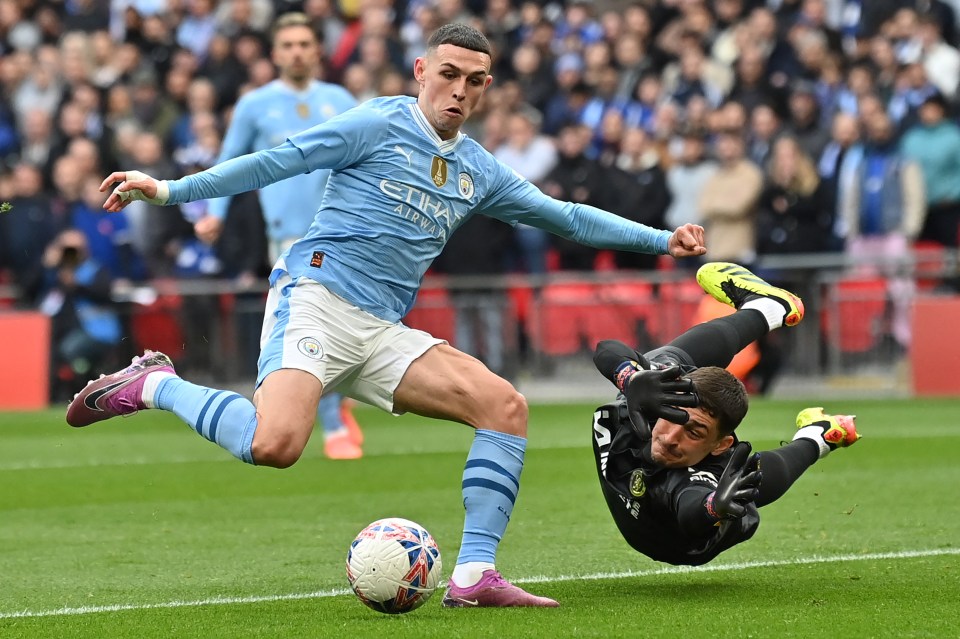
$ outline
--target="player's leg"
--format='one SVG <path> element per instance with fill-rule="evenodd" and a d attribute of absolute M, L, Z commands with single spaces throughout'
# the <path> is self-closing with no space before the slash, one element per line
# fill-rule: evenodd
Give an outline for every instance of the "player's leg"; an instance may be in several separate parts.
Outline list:
<path fill-rule="evenodd" d="M 352 396 L 396 413 L 411 412 L 424 416 L 461 422 L 476 427 L 475 438 L 468 455 L 462 479 L 462 488 L 466 513 L 461 551 L 444 601 L 446 606 L 556 606 L 553 600 L 534 596 L 503 580 L 495 567 L 496 551 L 510 518 L 518 492 L 526 445 L 527 408 L 525 399 L 505 380 L 495 375 L 478 360 L 422 332 L 397 325 L 385 331 L 362 370 L 348 382 Z"/>
<path fill-rule="evenodd" d="M 798 429 L 792 441 L 776 449 L 759 452 L 762 477 L 759 496 L 756 502 L 757 506 L 764 506 L 780 498 L 803 473 L 818 460 L 838 448 L 850 446 L 861 437 L 856 430 L 854 416 L 825 414 L 821 407 L 805 409 L 799 413 L 796 420 Z"/>
<path fill-rule="evenodd" d="M 330 459 L 342 460 L 362 458 L 362 449 L 357 445 L 342 418 L 341 407 L 343 396 L 335 391 L 330 393 L 324 393 L 319 402 L 317 414 L 324 432 L 324 454 Z"/>
<path fill-rule="evenodd" d="M 801 299 L 791 292 L 772 286 L 743 267 L 734 264 L 714 262 L 706 264 L 698 270 L 697 280 L 706 292 L 718 300 L 735 307 L 738 312 L 694 326 L 663 347 L 646 354 L 648 359 L 667 359 L 678 363 L 700 367 L 711 366 L 727 367 L 737 353 L 769 332 L 784 325 L 794 326 L 802 320 L 804 309 Z"/>
<path fill-rule="evenodd" d="M 278 397 L 274 398 L 262 387 L 257 392 L 258 406 L 234 392 L 210 388 L 194 384 L 177 376 L 168 356 L 148 350 L 144 355 L 135 358 L 130 366 L 116 373 L 92 382 L 76 396 L 68 408 L 67 421 L 74 426 L 83 426 L 115 416 L 132 414 L 140 410 L 156 408 L 173 412 L 204 438 L 221 446 L 243 462 L 285 466 L 297 459 L 291 451 L 299 445 L 301 450 L 307 438 L 267 436 L 274 432 L 296 430 L 290 425 L 303 414 L 308 415 L 306 432 L 308 437 L 313 424 L 314 403 L 319 397 L 321 386 L 315 377 L 302 371 L 279 371 L 269 377 L 264 386 L 277 388 Z M 258 438 L 262 453 L 256 452 Z"/>

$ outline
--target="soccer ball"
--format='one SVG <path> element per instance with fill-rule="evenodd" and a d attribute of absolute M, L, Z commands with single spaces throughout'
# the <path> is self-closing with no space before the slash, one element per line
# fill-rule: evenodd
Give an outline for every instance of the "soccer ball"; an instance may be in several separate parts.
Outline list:
<path fill-rule="evenodd" d="M 428 531 L 417 523 L 401 518 L 385 518 L 371 523 L 360 532 L 351 544 L 346 561 L 346 573 L 353 591 L 364 604 L 377 611 L 390 614 L 399 614 L 412 611 L 426 602 L 437 588 L 442 572 L 440 551 L 435 541 Z"/>

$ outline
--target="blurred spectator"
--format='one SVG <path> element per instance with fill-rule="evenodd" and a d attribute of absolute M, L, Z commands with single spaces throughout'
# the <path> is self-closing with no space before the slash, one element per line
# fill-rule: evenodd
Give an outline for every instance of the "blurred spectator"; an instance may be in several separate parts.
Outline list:
<path fill-rule="evenodd" d="M 587 126 L 571 123 L 561 128 L 557 144 L 558 154 L 556 164 L 542 180 L 542 190 L 553 198 L 586 204 L 614 211 L 620 209 L 620 203 L 613 201 L 614 191 L 610 171 L 587 155 L 592 135 Z M 549 241 L 559 258 L 559 268 L 567 270 L 592 270 L 597 253 L 596 249 L 555 236 L 549 236 Z"/>
<path fill-rule="evenodd" d="M 150 130 L 164 140 L 168 139 L 178 117 L 178 109 L 171 101 L 160 93 L 157 84 L 157 79 L 151 71 L 140 72 L 133 78 L 132 95 L 132 114 L 142 129 Z M 204 3 L 208 0 L 198 0 Z"/>
<path fill-rule="evenodd" d="M 90 255 L 97 263 L 108 271 L 115 280 L 127 282 L 144 280 L 147 276 L 145 263 L 133 243 L 128 220 L 125 212 L 115 213 L 106 213 L 101 207 L 107 195 L 99 191 L 101 177 L 90 174 L 81 174 L 76 181 L 80 190 L 79 196 L 70 207 L 70 226 L 84 233 Z M 70 170 L 77 171 L 79 166 L 78 162 L 69 156 L 63 156 L 57 164 L 70 160 L 69 164 L 60 166 L 59 171 Z"/>
<path fill-rule="evenodd" d="M 807 80 L 794 83 L 789 100 L 789 117 L 786 128 L 797 141 L 805 153 L 811 157 L 819 157 L 829 140 L 829 131 L 821 127 L 820 110 L 815 85 Z"/>
<path fill-rule="evenodd" d="M 13 90 L 11 104 L 19 122 L 24 122 L 28 114 L 32 111 L 42 111 L 48 114 L 53 114 L 59 105 L 63 95 L 64 89 L 56 68 L 50 63 L 41 62 L 39 58 L 35 58 L 36 62 L 32 67 L 32 72 Z"/>
<path fill-rule="evenodd" d="M 198 59 L 203 60 L 206 56 L 209 45 L 216 32 L 217 20 L 213 12 L 215 6 L 213 0 L 184 0 L 187 11 L 176 30 L 176 41 L 180 46 L 190 50 Z"/>
<path fill-rule="evenodd" d="M 703 96 L 712 107 L 718 106 L 733 84 L 733 75 L 729 68 L 708 59 L 702 44 L 695 36 L 685 36 L 682 48 L 679 53 L 679 62 L 669 64 L 663 73 L 664 91 L 674 101 L 683 107 L 692 96 Z"/>
<path fill-rule="evenodd" d="M 581 80 L 583 64 L 576 54 L 566 54 L 559 58 L 556 64 L 557 82 L 557 89 L 548 101 L 545 108 L 543 130 L 545 134 L 556 135 L 562 126 L 569 123 L 582 121 L 583 112 L 591 98 L 591 89 Z"/>
<path fill-rule="evenodd" d="M 569 42 L 577 42 L 587 45 L 601 41 L 604 34 L 601 25 L 594 18 L 592 0 L 573 0 L 567 4 L 563 17 L 556 23 L 556 28 L 554 45 L 559 50 L 568 49 Z"/>
<path fill-rule="evenodd" d="M 619 195 L 617 203 L 611 202 L 608 209 L 632 220 L 657 228 L 667 228 L 665 214 L 671 203 L 671 194 L 668 188 L 660 154 L 645 131 L 638 128 L 630 128 L 625 131 L 620 153 L 616 159 L 614 167 L 619 170 L 612 173 L 614 192 Z M 614 254 L 617 268 L 651 270 L 656 267 L 657 256 L 637 253 L 619 252 Z"/>
<path fill-rule="evenodd" d="M 742 49 L 736 61 L 734 83 L 728 98 L 743 104 L 748 111 L 752 111 L 761 104 L 772 104 L 778 112 L 782 112 L 784 107 L 784 101 L 782 97 L 782 91 L 773 87 L 768 80 L 765 70 L 766 60 L 761 50 L 755 46 L 749 46 Z"/>
<path fill-rule="evenodd" d="M 68 32 L 76 30 L 89 32 L 108 29 L 110 19 L 109 3 L 98 0 L 73 0 L 64 3 L 65 13 L 63 24 L 64 30 Z"/>
<path fill-rule="evenodd" d="M 22 138 L 20 144 L 20 161 L 42 167 L 46 178 L 48 178 L 51 165 L 55 158 L 51 153 L 54 137 L 54 132 L 52 118 L 49 113 L 41 109 L 35 109 L 27 112 L 21 126 Z"/>
<path fill-rule="evenodd" d="M 42 264 L 45 270 L 43 292 L 39 307 L 42 312 L 51 317 L 52 400 L 59 401 L 68 399 L 83 386 L 90 371 L 98 367 L 120 340 L 121 328 L 115 303 L 110 299 L 112 279 L 108 271 L 91 258 L 84 233 L 72 228 L 59 234 L 43 253 Z"/>
<path fill-rule="evenodd" d="M 894 92 L 889 101 L 887 109 L 895 124 L 902 130 L 915 123 L 918 108 L 927 97 L 937 92 L 937 88 L 927 79 L 925 70 L 918 61 L 901 66 L 895 85 Z"/>
<path fill-rule="evenodd" d="M 907 131 L 902 140 L 902 149 L 904 157 L 918 163 L 923 174 L 927 204 L 927 212 L 920 238 L 950 247 L 958 247 L 958 230 L 960 226 L 960 126 L 947 119 L 947 102 L 941 94 L 931 94 L 919 108 L 919 122 Z"/>
<path fill-rule="evenodd" d="M 37 287 L 40 283 L 41 259 L 45 248 L 63 225 L 64 220 L 55 216 L 50 204 L 50 199 L 43 189 L 43 175 L 39 167 L 28 163 L 20 163 L 13 168 L 10 201 L 13 210 L 0 216 L 0 267 L 10 268 L 22 300 L 32 303 L 38 293 Z"/>
<path fill-rule="evenodd" d="M 786 136 L 780 138 L 774 143 L 766 172 L 766 182 L 759 204 L 757 243 L 757 255 L 778 255 L 794 253 L 816 253 L 830 250 L 829 238 L 834 226 L 834 217 L 826 202 L 825 189 L 817 173 L 814 163 L 802 150 L 793 138 Z"/>
<path fill-rule="evenodd" d="M 634 128 L 642 128 L 648 131 L 653 131 L 653 124 L 657 106 L 662 101 L 662 84 L 658 74 L 650 72 L 641 77 L 635 89 L 635 97 L 627 102 L 623 108 L 624 122 L 626 126 Z"/>
<path fill-rule="evenodd" d="M 273 3 L 269 0 L 219 0 L 216 4 L 214 15 L 218 31 L 228 36 L 232 36 L 244 31 L 266 32 L 272 23 L 274 8 Z"/>
<path fill-rule="evenodd" d="M 752 111 L 750 115 L 750 127 L 747 136 L 747 157 L 758 166 L 764 166 L 769 158 L 774 143 L 781 130 L 780 120 L 774 109 L 769 104 L 759 104 Z"/>
<path fill-rule="evenodd" d="M 841 220 L 839 204 L 840 184 L 850 184 L 852 179 L 852 171 L 859 163 L 863 147 L 857 144 L 860 135 L 858 121 L 853 115 L 840 112 L 835 115 L 831 132 L 831 138 L 819 160 L 818 172 L 824 187 L 824 205 L 831 214 L 835 221 L 830 237 L 830 250 L 839 250 L 843 243 L 842 236 L 846 234 L 838 224 Z"/>
<path fill-rule="evenodd" d="M 551 139 L 541 134 L 542 116 L 538 111 L 528 105 L 509 116 L 507 123 L 507 141 L 494 151 L 495 157 L 532 183 L 540 184 L 557 162 L 557 150 Z M 533 273 L 542 273 L 546 271 L 546 253 L 549 241 L 547 231 L 519 223 L 516 227 L 516 234 L 521 253 L 519 257 L 526 272 Z"/>
<path fill-rule="evenodd" d="M 529 104 L 541 112 L 544 110 L 550 97 L 554 92 L 556 87 L 553 70 L 549 63 L 543 60 L 539 50 L 531 44 L 522 44 L 512 52 L 512 75 Z"/>
<path fill-rule="evenodd" d="M 230 39 L 219 33 L 212 38 L 208 50 L 208 54 L 197 72 L 212 83 L 216 97 L 216 108 L 232 107 L 238 96 L 238 88 L 246 79 L 246 72 L 238 60 L 234 57 L 232 43 Z M 190 78 L 189 74 L 184 74 L 188 83 Z"/>
<path fill-rule="evenodd" d="M 192 81 L 189 86 L 186 98 L 186 110 L 179 115 L 172 128 L 169 140 L 170 144 L 176 149 L 189 146 L 196 141 L 195 135 L 192 129 L 192 120 L 198 114 L 214 114 L 217 104 L 216 87 L 209 79 L 201 77 Z"/>
<path fill-rule="evenodd" d="M 620 73 L 620 78 L 616 94 L 619 99 L 630 100 L 637 93 L 641 79 L 651 70 L 652 63 L 645 49 L 644 42 L 637 34 L 624 34 L 615 41 L 614 48 L 614 61 Z"/>
<path fill-rule="evenodd" d="M 945 42 L 942 36 L 941 25 L 932 15 L 927 15 L 920 19 L 918 27 L 918 38 L 920 43 L 923 67 L 930 82 L 950 100 L 956 96 L 958 84 L 960 80 L 960 53 L 956 48 Z"/>
<path fill-rule="evenodd" d="M 671 196 L 671 202 L 665 213 L 665 228 L 676 228 L 686 223 L 703 224 L 703 219 L 700 208 L 700 203 L 704 186 L 718 170 L 718 164 L 707 157 L 706 132 L 700 129 L 686 128 L 678 138 L 675 145 L 674 160 L 666 174 L 667 185 Z"/>
<path fill-rule="evenodd" d="M 718 134 L 715 141 L 715 154 L 719 163 L 717 171 L 707 179 L 700 194 L 699 207 L 705 229 L 710 240 L 710 256 L 712 260 L 729 261 L 747 265 L 753 261 L 756 253 L 756 209 L 763 187 L 763 174 L 755 164 L 745 157 L 743 135 L 740 130 L 725 129 Z"/>
<path fill-rule="evenodd" d="M 849 188 L 842 188 L 840 195 L 846 233 L 846 252 L 853 257 L 860 274 L 882 274 L 887 276 L 893 308 L 892 334 L 901 346 L 908 347 L 910 338 L 909 312 L 913 291 L 913 280 L 900 274 L 899 261 L 906 257 L 911 243 L 918 235 L 924 224 L 925 210 L 925 195 L 923 177 L 919 166 L 901 153 L 898 147 L 892 122 L 886 114 L 880 114 L 865 123 L 866 136 L 863 155 Z"/>

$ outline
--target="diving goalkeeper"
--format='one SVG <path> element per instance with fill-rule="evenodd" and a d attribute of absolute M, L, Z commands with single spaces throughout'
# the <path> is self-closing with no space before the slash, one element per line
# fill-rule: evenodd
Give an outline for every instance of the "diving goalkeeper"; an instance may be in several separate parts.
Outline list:
<path fill-rule="evenodd" d="M 748 399 L 742 383 L 725 369 L 735 354 L 771 329 L 799 324 L 804 312 L 802 301 L 790 292 L 772 286 L 741 266 L 727 263 L 708 263 L 698 270 L 697 279 L 706 292 L 718 300 L 735 307 L 738 312 L 695 326 L 661 348 L 642 354 L 619 341 L 609 340 L 600 343 L 593 358 L 598 370 L 621 390 L 616 400 L 597 409 L 593 419 L 593 445 L 602 491 L 618 529 L 631 547 L 654 560 L 681 565 L 702 565 L 727 549 L 752 537 L 759 525 L 759 508 L 780 498 L 807 468 L 836 448 L 850 446 L 858 440 L 853 416 L 825 414 L 821 408 L 809 408 L 799 412 L 794 440 L 774 450 L 752 453 L 750 443 L 737 440 L 734 432 L 748 410 Z"/>

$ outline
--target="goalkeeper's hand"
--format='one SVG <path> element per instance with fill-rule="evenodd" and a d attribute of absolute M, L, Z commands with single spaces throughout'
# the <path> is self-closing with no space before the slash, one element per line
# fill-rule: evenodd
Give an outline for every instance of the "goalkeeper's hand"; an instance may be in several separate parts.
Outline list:
<path fill-rule="evenodd" d="M 677 424 L 686 424 L 690 414 L 678 407 L 698 407 L 699 401 L 692 379 L 680 377 L 680 367 L 674 366 L 663 370 L 642 370 L 633 374 L 627 382 L 624 391 L 627 403 L 629 417 L 635 431 L 642 437 L 649 438 L 651 433 L 647 419 L 663 418 Z"/>
<path fill-rule="evenodd" d="M 736 445 L 716 488 L 707 498 L 705 506 L 709 514 L 718 519 L 737 519 L 745 514 L 747 506 L 758 498 L 761 475 L 759 467 L 759 454 L 751 454 L 751 445 L 747 442 L 741 442 Z"/>
<path fill-rule="evenodd" d="M 169 186 L 165 180 L 157 180 L 139 171 L 120 171 L 113 173 L 103 180 L 99 190 L 105 193 L 115 182 L 121 182 L 113 190 L 103 205 L 104 209 L 110 212 L 117 212 L 123 209 L 130 201 L 139 200 L 158 205 L 165 205 L 169 199 Z"/>

